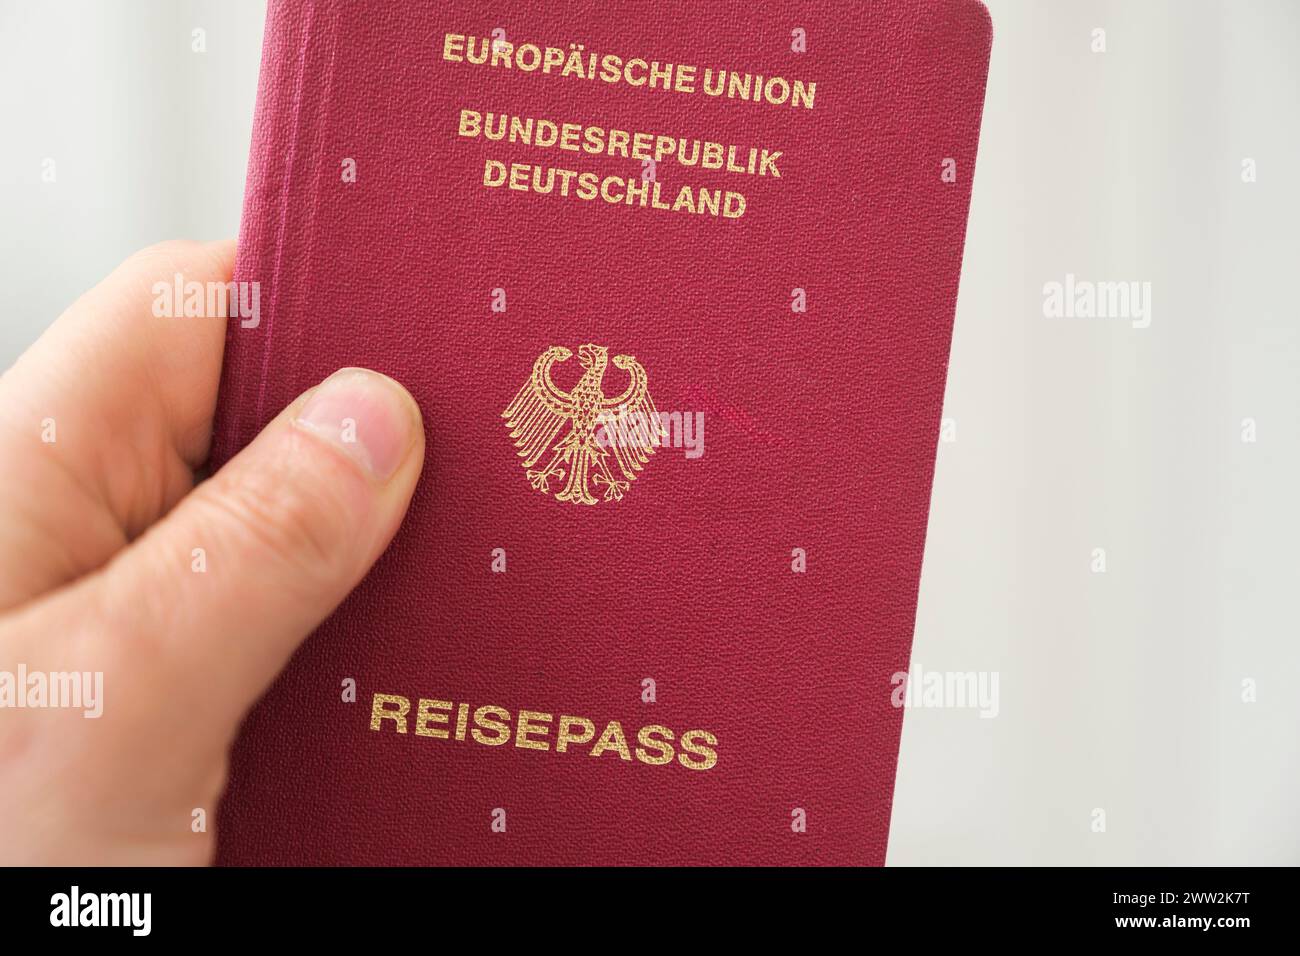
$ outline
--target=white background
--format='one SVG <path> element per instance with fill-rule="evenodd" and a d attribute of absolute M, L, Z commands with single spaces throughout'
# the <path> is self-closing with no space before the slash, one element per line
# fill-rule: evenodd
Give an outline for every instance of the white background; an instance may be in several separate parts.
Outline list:
<path fill-rule="evenodd" d="M 889 851 L 889 863 L 1300 863 L 1300 451 L 1300 308 L 1300 3 L 995 0 L 993 53 L 945 406 L 957 440 L 940 444 L 913 657 L 924 669 L 998 672 L 1001 713 L 989 720 L 970 710 L 908 710 L 905 722 Z M 0 368 L 8 365 L 70 301 L 136 248 L 169 237 L 219 238 L 237 233 L 260 53 L 263 5 L 253 0 L 0 0 Z M 1086 280 L 1152 282 L 1152 325 L 1143 330 L 1121 320 L 1045 319 L 1042 286 L 1069 273 Z M 206 29 L 207 53 L 190 52 L 192 28 Z M 1090 52 L 1093 28 L 1105 28 L 1107 52 Z M 1244 157 L 1257 161 L 1258 182 L 1241 182 Z M 1257 442 L 1241 441 L 1243 418 L 1257 421 Z M 1242 702 L 1242 680 L 1257 681 L 1257 703 Z M 1105 548 L 1107 572 L 1091 571 L 1093 548 Z M 40 181 L 44 159 L 56 160 L 57 183 Z M 1095 808 L 1105 810 L 1106 832 L 1092 832 Z"/>

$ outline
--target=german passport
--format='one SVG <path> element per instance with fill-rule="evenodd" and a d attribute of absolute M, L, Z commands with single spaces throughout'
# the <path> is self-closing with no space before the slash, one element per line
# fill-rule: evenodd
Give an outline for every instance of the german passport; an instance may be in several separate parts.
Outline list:
<path fill-rule="evenodd" d="M 883 864 L 903 714 L 894 704 L 895 675 L 907 670 L 991 36 L 987 12 L 974 0 L 743 2 L 349 3 L 272 1 L 268 16 L 235 279 L 261 284 L 260 319 L 230 324 L 214 464 L 227 460 L 300 391 L 342 366 L 365 365 L 401 380 L 422 407 L 429 451 L 405 526 L 367 580 L 306 644 L 242 727 L 219 820 L 219 861 L 229 864 Z"/>

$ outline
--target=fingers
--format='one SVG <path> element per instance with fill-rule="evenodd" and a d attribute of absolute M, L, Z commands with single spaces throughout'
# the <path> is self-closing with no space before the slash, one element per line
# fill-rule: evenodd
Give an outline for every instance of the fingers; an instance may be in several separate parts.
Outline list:
<path fill-rule="evenodd" d="M 150 662 L 144 685 L 167 688 L 168 700 L 155 702 L 165 710 L 214 721 L 228 734 L 278 672 L 302 639 L 332 612 L 384 551 L 404 516 L 423 463 L 424 441 L 420 413 L 410 395 L 394 381 L 374 372 L 343 370 L 300 398 L 271 423 L 255 441 L 106 568 L 68 598 L 94 606 L 98 620 L 109 623 L 108 641 L 125 633 L 124 659 Z"/>
<path fill-rule="evenodd" d="M 192 469 L 206 458 L 228 317 L 219 309 L 208 309 L 208 291 L 224 290 L 233 270 L 234 242 L 215 243 L 174 242 L 152 247 L 132 257 L 69 308 L 0 380 L 0 499 L 13 504 L 0 518 L 0 537 L 10 546 L 0 551 L 0 612 L 96 569 L 190 490 Z M 175 302 L 176 276 L 202 290 L 202 315 L 186 315 L 185 301 Z"/>

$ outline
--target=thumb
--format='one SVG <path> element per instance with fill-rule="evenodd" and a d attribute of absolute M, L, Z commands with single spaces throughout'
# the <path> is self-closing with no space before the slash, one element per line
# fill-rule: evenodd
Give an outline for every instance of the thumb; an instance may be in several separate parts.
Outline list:
<path fill-rule="evenodd" d="M 147 659 L 151 687 L 163 679 L 192 714 L 195 708 L 219 723 L 238 721 L 279 672 L 301 640 L 336 608 L 384 551 L 404 517 L 423 464 L 424 437 L 420 413 L 412 397 L 392 379 L 364 370 L 345 368 L 299 398 L 265 428 L 258 438 L 107 567 L 96 581 L 97 603 L 139 646 L 130 649 L 132 660 Z"/>

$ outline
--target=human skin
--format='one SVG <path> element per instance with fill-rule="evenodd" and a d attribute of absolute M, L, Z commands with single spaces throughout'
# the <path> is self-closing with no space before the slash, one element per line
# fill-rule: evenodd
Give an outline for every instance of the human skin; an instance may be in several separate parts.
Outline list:
<path fill-rule="evenodd" d="M 419 408 L 402 386 L 376 372 L 343 369 L 293 402 L 245 449 L 208 480 L 194 479 L 208 454 L 228 318 L 156 318 L 152 308 L 155 281 L 230 281 L 235 247 L 229 243 L 167 242 L 138 253 L 80 299 L 0 379 L 0 672 L 103 672 L 103 715 L 88 719 L 81 709 L 0 707 L 0 864 L 157 865 L 208 863 L 214 853 L 216 807 L 224 785 L 229 749 L 240 721 L 302 641 L 347 595 L 385 549 L 403 519 L 423 464 L 424 440 Z"/>

